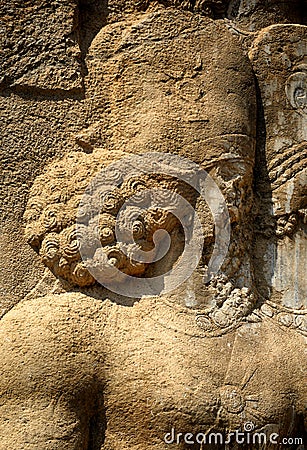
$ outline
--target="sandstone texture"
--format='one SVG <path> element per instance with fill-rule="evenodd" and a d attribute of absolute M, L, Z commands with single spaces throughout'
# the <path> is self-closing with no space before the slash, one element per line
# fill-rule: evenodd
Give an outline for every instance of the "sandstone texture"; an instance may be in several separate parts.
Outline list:
<path fill-rule="evenodd" d="M 0 450 L 219 449 L 305 449 L 306 435 L 307 235 L 307 6 L 305 1 L 246 0 L 116 0 L 4 1 L 0 5 L 1 212 L 0 257 Z M 266 442 L 225 442 L 230 433 L 264 433 Z M 218 433 L 222 442 L 207 441 L 211 432 Z M 203 442 L 194 438 L 202 432 Z"/>

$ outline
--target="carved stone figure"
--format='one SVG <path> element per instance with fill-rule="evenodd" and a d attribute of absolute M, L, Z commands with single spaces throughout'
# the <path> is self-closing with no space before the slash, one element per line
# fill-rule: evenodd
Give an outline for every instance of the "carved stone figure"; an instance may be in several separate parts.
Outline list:
<path fill-rule="evenodd" d="M 25 237 L 47 268 L 39 284 L 0 320 L 0 449 L 56 450 L 206 448 L 275 448 L 285 439 L 297 437 L 296 448 L 303 448 L 306 389 L 306 362 L 302 357 L 306 327 L 306 139 L 304 128 L 306 112 L 306 27 L 302 25 L 274 25 L 255 33 L 260 26 L 244 32 L 243 47 L 236 35 L 248 6 L 241 2 L 206 1 L 202 2 L 111 3 L 102 28 L 89 47 L 86 62 L 84 112 L 87 125 L 75 132 L 79 150 L 69 150 L 52 160 L 32 184 L 24 215 Z M 192 274 L 172 290 L 164 289 L 196 232 L 194 215 L 190 216 L 190 208 L 199 216 L 203 246 Z M 210 261 L 218 240 L 217 231 L 230 239 L 228 251 L 215 273 L 210 274 Z M 226 441 L 235 431 L 263 433 L 267 442 Z M 199 194 L 197 176 L 204 171 L 212 182 L 206 193 L 215 209 Z M 138 290 L 145 279 L 149 286 L 162 276 L 160 295 Z M 128 154 L 144 165 L 129 166 Z M 159 249 L 164 247 L 169 242 L 168 254 L 159 258 Z M 216 191 L 220 192 L 227 207 L 226 212 Z M 255 2 L 253 14 L 263 8 Z M 128 295 L 131 287 L 141 295 Z M 217 441 L 211 442 L 213 432 L 218 433 Z M 120 292 L 112 288 L 112 282 L 120 286 Z M 189 252 L 191 267 L 195 255 Z M 289 439 L 284 448 L 292 448 Z"/>

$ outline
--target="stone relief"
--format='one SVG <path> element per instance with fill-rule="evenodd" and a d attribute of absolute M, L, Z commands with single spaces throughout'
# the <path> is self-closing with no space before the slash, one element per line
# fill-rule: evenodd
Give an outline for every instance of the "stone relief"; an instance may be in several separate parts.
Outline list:
<path fill-rule="evenodd" d="M 96 206 L 94 196 L 85 190 L 89 182 L 89 177 L 109 159 L 114 162 L 114 158 L 124 158 L 125 154 L 111 155 L 103 151 L 98 151 L 91 155 L 73 153 L 49 167 L 48 173 L 37 178 L 32 188 L 28 205 L 24 217 L 27 225 L 25 231 L 28 242 L 40 255 L 44 263 L 57 276 L 76 286 L 84 287 L 97 284 L 97 280 L 91 275 L 84 265 L 80 245 L 93 246 L 95 239 L 99 239 L 102 249 L 91 255 L 93 262 L 101 268 L 103 278 L 108 277 L 108 265 L 115 265 L 125 274 L 136 276 L 144 274 L 146 267 L 145 262 L 138 262 L 138 252 L 150 252 L 154 246 L 153 237 L 156 230 L 163 229 L 170 233 L 181 225 L 172 212 L 178 207 L 175 194 L 183 196 L 192 204 L 194 195 L 190 186 L 159 173 L 154 176 L 128 171 L 128 176 L 119 170 L 113 170 L 109 181 L 101 172 L 95 180 L 96 194 L 100 197 Z M 158 187 L 164 190 L 164 197 L 157 194 L 156 207 L 151 200 L 145 211 L 146 197 L 150 189 L 155 192 Z M 122 211 L 122 206 L 133 196 L 139 206 L 129 205 L 126 211 Z M 116 241 L 116 224 L 125 242 Z M 130 227 L 134 243 L 127 244 Z M 98 228 L 97 234 L 91 238 L 94 228 Z M 129 255 L 123 252 L 126 245 Z M 168 209 L 161 209 L 163 202 Z M 111 182 L 116 182 L 116 187 L 112 187 Z M 84 242 L 79 241 L 84 234 Z M 172 192 L 167 196 L 167 190 Z"/>
<path fill-rule="evenodd" d="M 267 248 L 265 252 L 264 267 L 271 299 L 284 306 L 295 310 L 306 307 L 306 282 L 304 274 L 306 270 L 306 255 L 307 251 L 306 232 L 306 177 L 307 173 L 306 158 L 306 116 L 304 110 L 304 70 L 306 59 L 306 27 L 297 25 L 275 25 L 263 30 L 254 43 L 250 53 L 262 96 L 266 129 L 267 183 L 263 183 L 260 194 L 270 211 L 271 218 L 271 238 L 258 241 L 261 247 L 263 243 Z M 291 41 L 284 38 L 291 33 Z"/>
<path fill-rule="evenodd" d="M 83 64 L 88 72 L 83 80 L 86 123 L 74 133 L 77 148 L 62 153 L 49 162 L 33 182 L 23 214 L 25 238 L 47 268 L 41 280 L 0 321 L 2 363 L 0 379 L 0 449 L 132 449 L 287 448 L 304 449 L 306 410 L 306 361 L 302 356 L 307 332 L 306 285 L 306 64 L 307 52 L 306 25 L 300 24 L 299 4 L 284 2 L 276 8 L 275 2 L 203 1 L 112 3 L 101 8 L 99 31 L 88 47 Z M 190 209 L 199 217 L 202 236 L 201 252 L 190 277 L 165 294 L 166 276 L 159 295 L 129 296 L 128 277 L 133 277 L 136 291 L 142 279 L 154 284 L 155 277 L 171 273 L 191 241 L 196 220 Z M 229 215 L 220 214 L 221 205 L 214 189 L 207 194 L 217 205 L 215 214 L 194 184 L 196 166 L 205 171 L 223 197 Z M 231 232 L 227 255 L 209 277 L 210 258 L 216 248 L 217 232 L 226 234 Z M 265 433 L 266 443 L 226 442 L 230 432 Z M 202 435 L 203 442 L 178 440 L 168 444 L 164 437 L 173 429 L 182 434 Z M 160 170 L 169 153 L 183 161 L 172 165 L 170 175 Z M 122 274 L 114 279 L 127 294 L 111 289 L 115 268 Z M 208 439 L 211 432 L 218 432 L 225 440 L 212 444 Z M 144 163 L 129 170 L 127 154 Z M 169 246 L 166 256 L 159 253 L 167 241 Z M 278 445 L 268 439 L 278 435 Z"/>

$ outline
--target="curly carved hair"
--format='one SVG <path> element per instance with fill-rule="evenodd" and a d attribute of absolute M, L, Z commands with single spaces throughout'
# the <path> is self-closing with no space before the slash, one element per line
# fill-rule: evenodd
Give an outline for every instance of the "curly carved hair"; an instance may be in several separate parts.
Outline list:
<path fill-rule="evenodd" d="M 70 153 L 62 159 L 51 164 L 45 173 L 38 177 L 33 184 L 24 216 L 26 224 L 25 233 L 27 241 L 40 255 L 44 264 L 58 277 L 80 287 L 91 286 L 97 282 L 83 262 L 81 252 L 86 252 L 101 269 L 105 278 L 112 277 L 112 266 L 118 268 L 123 275 L 142 276 L 145 272 L 148 265 L 134 258 L 138 251 L 147 251 L 153 248 L 153 235 L 157 229 L 164 229 L 171 233 L 179 224 L 178 219 L 168 210 L 152 207 L 145 211 L 136 207 L 127 207 L 124 215 L 121 207 L 132 195 L 136 200 L 152 188 L 167 189 L 169 193 L 164 200 L 171 207 L 173 201 L 172 194 L 176 192 L 191 201 L 194 194 L 188 187 L 181 182 L 162 175 L 149 175 L 139 172 L 123 176 L 120 171 L 108 169 L 109 180 L 100 179 L 101 170 L 107 167 L 113 162 L 123 158 L 126 154 L 103 151 L 96 151 L 92 154 L 78 152 Z M 93 206 L 93 197 L 85 191 L 94 178 L 96 183 L 110 184 L 112 189 L 103 192 L 98 213 Z M 121 234 L 132 232 L 134 242 L 127 245 L 116 240 L 115 229 L 116 220 Z"/>

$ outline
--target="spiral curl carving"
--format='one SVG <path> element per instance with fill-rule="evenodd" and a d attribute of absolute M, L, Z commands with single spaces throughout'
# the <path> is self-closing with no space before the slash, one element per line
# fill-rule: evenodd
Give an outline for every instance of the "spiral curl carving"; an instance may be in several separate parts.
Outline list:
<path fill-rule="evenodd" d="M 46 173 L 37 178 L 30 192 L 30 197 L 24 217 L 26 225 L 26 239 L 36 249 L 45 265 L 51 269 L 55 275 L 74 285 L 85 287 L 97 283 L 92 271 L 98 271 L 106 279 L 113 279 L 115 267 L 121 271 L 123 281 L 126 275 L 140 277 L 144 275 L 155 255 L 150 253 L 154 247 L 154 234 L 161 229 L 171 233 L 180 226 L 180 222 L 174 213 L 178 207 L 178 195 L 186 198 L 191 202 L 195 201 L 196 192 L 189 185 L 171 175 L 141 173 L 132 167 L 128 171 L 113 167 L 100 174 L 100 170 L 109 164 L 99 151 L 91 156 L 76 152 L 51 165 Z M 91 259 L 91 265 L 86 265 L 82 259 L 81 253 Z M 123 241 L 116 238 L 116 225 L 119 229 L 121 236 L 127 237 Z M 149 253 L 145 263 L 140 256 L 144 251 Z M 129 200 L 133 196 L 134 206 L 129 206 Z M 92 179 L 91 189 L 87 188 Z"/>

